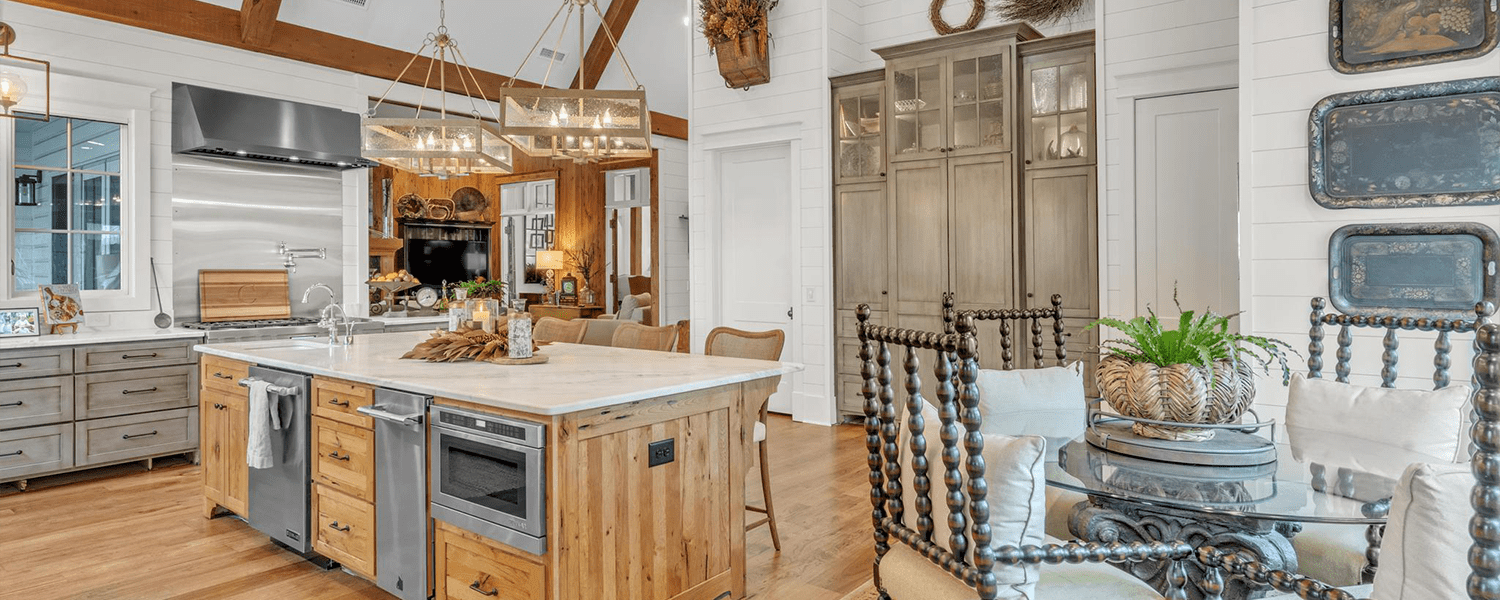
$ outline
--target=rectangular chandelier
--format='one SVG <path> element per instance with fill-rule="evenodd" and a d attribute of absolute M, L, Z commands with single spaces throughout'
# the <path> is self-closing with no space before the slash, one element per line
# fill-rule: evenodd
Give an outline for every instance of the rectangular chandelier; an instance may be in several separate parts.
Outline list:
<path fill-rule="evenodd" d="M 444 118 L 369 118 L 362 119 L 362 155 L 387 166 L 428 176 L 444 177 L 465 175 L 469 173 L 508 174 L 513 172 L 511 146 L 503 139 L 496 125 L 475 118 L 448 117 Z"/>
<path fill-rule="evenodd" d="M 611 90 L 536 88 L 505 88 L 500 105 L 500 133 L 513 145 L 531 157 L 570 158 L 577 162 L 589 162 L 608 159 L 649 158 L 652 152 L 650 116 L 644 90 Z"/>

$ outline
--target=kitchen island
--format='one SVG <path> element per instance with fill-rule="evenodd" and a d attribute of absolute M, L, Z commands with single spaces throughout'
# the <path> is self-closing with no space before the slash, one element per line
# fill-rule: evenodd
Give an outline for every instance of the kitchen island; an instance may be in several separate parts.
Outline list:
<path fill-rule="evenodd" d="M 437 598 L 589 599 L 607 597 L 697 600 L 744 597 L 744 482 L 756 414 L 784 374 L 802 370 L 794 364 L 556 343 L 540 350 L 550 361 L 540 365 L 507 366 L 485 363 L 429 363 L 398 358 L 429 334 L 413 332 L 362 336 L 347 348 L 285 340 L 203 345 L 201 406 L 235 405 L 203 423 L 206 517 L 221 508 L 246 515 L 244 467 L 244 390 L 236 385 L 252 364 L 310 375 L 313 550 L 364 576 L 378 580 L 375 481 L 384 452 L 376 452 L 369 417 L 357 409 L 374 403 L 377 388 L 430 396 L 435 407 L 541 425 L 546 547 L 514 547 L 436 512 L 429 541 L 429 584 Z M 441 490 L 436 480 L 424 482 L 435 501 Z M 440 424 L 425 423 L 429 441 Z"/>

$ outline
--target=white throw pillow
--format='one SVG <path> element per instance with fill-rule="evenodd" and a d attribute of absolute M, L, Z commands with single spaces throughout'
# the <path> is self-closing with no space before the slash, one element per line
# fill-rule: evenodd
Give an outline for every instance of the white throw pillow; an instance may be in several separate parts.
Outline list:
<path fill-rule="evenodd" d="M 993 546 L 1041 545 L 1045 539 L 1045 482 L 1046 440 L 1038 436 L 1014 436 L 985 434 L 983 455 L 985 462 Z M 928 465 L 927 476 L 931 482 L 932 518 L 934 522 L 933 541 L 951 550 L 948 524 L 947 489 L 943 475 L 946 468 L 942 460 L 941 420 L 937 407 L 925 403 L 922 410 Z M 917 521 L 916 493 L 911 459 L 910 438 L 904 409 L 902 410 L 900 444 L 901 476 L 905 525 L 915 530 Z M 1038 576 L 1038 566 L 997 566 L 994 571 L 1000 584 L 1002 599 L 1036 598 L 1034 591 Z M 961 438 L 959 444 L 961 474 L 965 490 L 967 484 L 966 457 Z M 964 558 L 972 565 L 972 546 Z M 967 496 L 963 510 L 967 516 Z M 959 425 L 960 438 L 965 430 Z"/>
<path fill-rule="evenodd" d="M 1380 565 L 1375 577 L 1373 597 L 1383 600 L 1447 600 L 1466 597 L 1467 580 L 1470 574 L 1467 558 L 1472 542 L 1468 534 L 1468 525 L 1473 513 L 1469 500 L 1475 481 L 1468 464 L 1413 464 L 1406 470 L 1396 491 L 1383 541 Z"/>
<path fill-rule="evenodd" d="M 982 433 L 1013 435 L 1023 434 L 1062 438 L 1075 438 L 1086 430 L 1087 410 L 1084 382 L 1080 362 L 1068 366 L 1033 369 L 1001 370 L 980 369 L 976 383 L 980 392 L 980 407 L 983 418 L 981 429 Z"/>
<path fill-rule="evenodd" d="M 1440 390 L 1412 390 L 1359 386 L 1320 378 L 1312 379 L 1298 373 L 1291 380 L 1287 410 L 1287 426 L 1312 430 L 1327 431 L 1378 442 L 1454 462 L 1468 461 L 1468 454 L 1471 405 L 1468 385 L 1452 385 Z"/>

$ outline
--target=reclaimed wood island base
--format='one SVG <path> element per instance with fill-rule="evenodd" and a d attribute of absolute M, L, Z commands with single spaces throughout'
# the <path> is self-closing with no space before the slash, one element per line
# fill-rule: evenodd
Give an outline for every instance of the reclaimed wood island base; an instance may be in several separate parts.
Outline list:
<path fill-rule="evenodd" d="M 546 554 L 534 555 L 435 519 L 431 522 L 429 578 L 436 598 L 587 600 L 609 597 L 673 600 L 714 600 L 745 597 L 744 479 L 756 415 L 784 374 L 802 369 L 792 364 L 560 344 L 542 349 L 552 358 L 546 365 L 438 364 L 394 360 L 426 334 L 402 333 L 362 337 L 350 348 L 256 349 L 257 342 L 203 346 L 204 404 L 227 403 L 222 384 L 210 389 L 211 371 L 241 376 L 250 363 L 313 374 L 312 445 L 336 443 L 349 459 L 325 465 L 326 452 L 312 453 L 314 550 L 373 580 L 379 571 L 374 544 L 374 444 L 357 406 L 371 403 L 376 386 L 433 396 L 433 403 L 546 424 Z M 243 424 L 218 423 L 245 415 L 237 411 L 214 411 L 231 417 L 203 420 L 206 517 L 220 508 L 246 515 Z M 673 461 L 650 467 L 649 443 L 675 439 Z M 348 531 L 319 526 L 322 520 L 338 520 Z M 324 394 L 337 394 L 339 404 L 318 401 Z"/>

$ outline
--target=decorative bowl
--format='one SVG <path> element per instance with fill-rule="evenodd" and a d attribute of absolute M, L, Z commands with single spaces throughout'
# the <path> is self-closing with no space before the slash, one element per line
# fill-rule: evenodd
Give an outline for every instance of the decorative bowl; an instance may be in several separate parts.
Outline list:
<path fill-rule="evenodd" d="M 1210 374 L 1206 368 L 1188 364 L 1160 365 L 1136 362 L 1111 354 L 1103 358 L 1096 369 L 1096 382 L 1103 398 L 1118 412 L 1129 417 L 1180 423 L 1186 426 L 1166 426 L 1137 423 L 1132 427 L 1136 434 L 1153 438 L 1180 441 L 1206 441 L 1213 438 L 1214 430 L 1189 427 L 1193 424 L 1219 424 L 1236 422 L 1253 402 L 1255 394 L 1255 377 L 1251 362 L 1222 360 L 1215 362 L 1210 385 Z"/>

